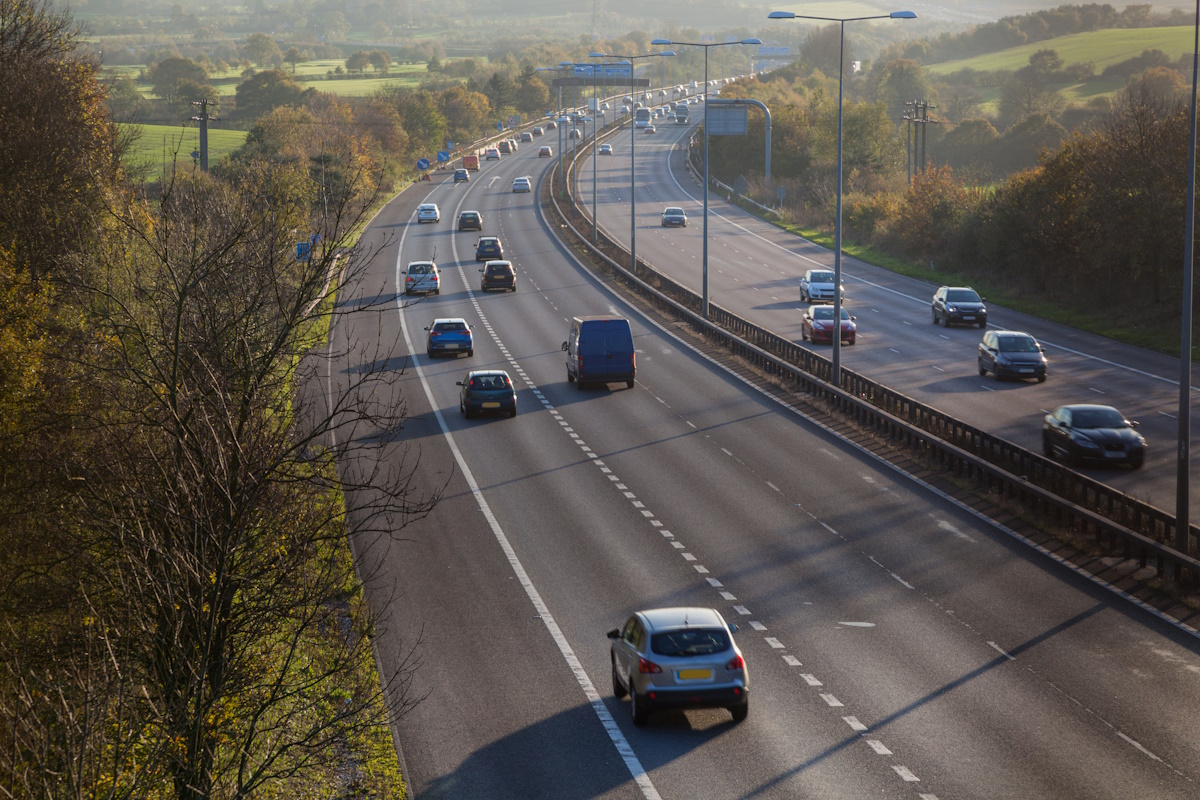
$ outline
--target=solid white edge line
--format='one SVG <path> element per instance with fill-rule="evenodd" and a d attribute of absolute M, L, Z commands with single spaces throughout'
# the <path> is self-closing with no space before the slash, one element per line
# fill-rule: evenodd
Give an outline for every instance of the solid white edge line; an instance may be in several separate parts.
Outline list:
<path fill-rule="evenodd" d="M 590 679 L 527 573 L 494 515 L 455 441 L 437 404 L 418 357 L 413 356 L 412 363 L 444 437 L 471 492 L 516 576 L 560 651 L 604 729 L 646 800 L 662 800 L 660 795 Z M 403 311 L 403 292 L 397 292 L 397 313 L 409 352 L 416 354 Z M 399 286 L 404 241 L 407 233 L 407 228 L 400 239 L 395 270 L 396 285 Z"/>

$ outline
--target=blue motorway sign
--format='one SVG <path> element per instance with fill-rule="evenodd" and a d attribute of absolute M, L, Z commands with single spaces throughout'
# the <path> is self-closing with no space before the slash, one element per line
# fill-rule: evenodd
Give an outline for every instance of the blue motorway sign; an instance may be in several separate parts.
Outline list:
<path fill-rule="evenodd" d="M 437 161 L 442 163 L 450 161 L 450 153 L 446 151 L 439 151 L 436 155 Z"/>
<path fill-rule="evenodd" d="M 296 260 L 303 261 L 308 259 L 311 251 L 311 243 L 307 241 L 296 242 Z"/>
<path fill-rule="evenodd" d="M 424 158 L 419 158 L 416 163 L 417 170 L 426 170 L 430 167 L 430 162 Z"/>

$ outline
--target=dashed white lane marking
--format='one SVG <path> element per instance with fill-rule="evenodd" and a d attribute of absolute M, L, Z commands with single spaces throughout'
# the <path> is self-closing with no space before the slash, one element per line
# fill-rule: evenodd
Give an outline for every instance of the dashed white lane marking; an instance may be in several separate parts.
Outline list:
<path fill-rule="evenodd" d="M 937 795 L 930 793 L 919 793 L 919 800 L 938 800 Z"/>
<path fill-rule="evenodd" d="M 820 696 L 830 707 L 843 707 L 843 703 L 840 701 L 832 694 L 821 693 Z"/>
<path fill-rule="evenodd" d="M 802 666 L 801 662 L 794 656 L 790 655 L 784 655 L 782 657 L 785 663 L 791 666 Z"/>
<path fill-rule="evenodd" d="M 454 438 L 439 407 L 420 361 L 416 360 L 414 366 L 428 401 L 454 459 L 476 502 L 515 575 L 576 679 L 585 696 L 638 787 L 646 800 L 661 800 L 661 796 L 657 791 L 648 774 L 602 699 L 582 664 L 526 571 L 494 514 Z M 401 302 L 398 311 L 402 330 L 409 353 L 415 351 Z M 399 260 L 405 242 L 402 234 L 395 270 L 395 282 L 399 287 L 401 266 Z M 468 285 L 468 296 L 474 298 Z"/>
<path fill-rule="evenodd" d="M 782 644 L 777 638 L 773 637 L 765 637 L 764 640 L 771 648 L 776 649 L 785 649 L 785 645 Z"/>
<path fill-rule="evenodd" d="M 864 732 L 868 730 L 868 727 L 862 723 L 854 716 L 845 716 L 841 718 L 856 732 Z"/>
<path fill-rule="evenodd" d="M 766 626 L 762 623 L 758 621 L 752 621 L 748 624 L 750 624 L 751 628 L 759 632 L 767 630 Z"/>
<path fill-rule="evenodd" d="M 730 601 L 736 601 L 736 596 L 731 593 L 727 591 L 721 591 L 720 593 L 723 599 Z"/>
<path fill-rule="evenodd" d="M 906 782 L 919 782 L 920 779 L 911 772 L 907 767 L 900 765 L 892 765 L 892 769 Z"/>
<path fill-rule="evenodd" d="M 1009 660 L 1015 660 L 1015 657 L 1008 653 L 997 644 L 991 641 L 988 641 L 987 644 Z"/>
<path fill-rule="evenodd" d="M 823 685 L 821 681 L 811 674 L 806 673 L 802 673 L 801 676 L 809 686 L 815 687 Z"/>
<path fill-rule="evenodd" d="M 867 739 L 866 742 L 869 747 L 876 753 L 880 755 L 891 755 L 892 753 L 883 743 L 878 740 Z"/>
<path fill-rule="evenodd" d="M 740 615 L 750 615 L 750 612 L 745 605 L 736 605 L 732 608 Z"/>
<path fill-rule="evenodd" d="M 1146 748 L 1142 745 L 1125 734 L 1118 731 L 1118 736 L 1130 744 L 1138 750 L 1150 758 L 1156 761 L 1162 762 L 1162 759 Z"/>

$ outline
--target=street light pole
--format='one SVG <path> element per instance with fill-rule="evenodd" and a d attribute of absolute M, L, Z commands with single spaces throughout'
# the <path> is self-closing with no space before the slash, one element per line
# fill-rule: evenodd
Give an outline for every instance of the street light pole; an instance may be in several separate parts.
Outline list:
<path fill-rule="evenodd" d="M 653 39 L 651 45 L 682 45 L 704 47 L 704 123 L 704 174 L 702 240 L 702 281 L 701 314 L 706 320 L 709 316 L 708 245 L 709 202 L 709 185 L 710 181 L 709 168 L 708 77 L 708 56 L 710 47 L 733 45 L 759 45 L 763 42 L 756 38 L 747 38 L 739 41 L 715 43 L 700 43 L 676 42 L 665 39 Z"/>
<path fill-rule="evenodd" d="M 838 77 L 838 119 L 837 142 L 835 236 L 834 261 L 834 304 L 831 337 L 832 346 L 831 369 L 831 384 L 840 388 L 840 360 L 842 299 L 841 295 L 842 279 L 841 263 L 842 245 L 843 134 L 843 84 L 844 62 L 844 31 L 846 22 L 876 19 L 914 19 L 917 15 L 911 11 L 898 11 L 887 14 L 848 18 L 800 15 L 790 11 L 775 11 L 768 14 L 768 19 L 805 19 L 840 23 L 840 34 Z"/>
<path fill-rule="evenodd" d="M 658 52 L 634 55 L 626 55 L 606 53 L 591 53 L 588 57 L 599 58 L 616 58 L 630 61 L 630 80 L 631 90 L 629 107 L 630 149 L 630 272 L 636 274 L 636 207 L 635 146 L 636 134 L 635 119 L 636 115 L 635 110 L 638 104 L 636 88 L 636 60 L 657 57 L 674 57 L 676 53 L 670 50 Z"/>
<path fill-rule="evenodd" d="M 555 125 L 558 132 L 558 158 L 559 162 L 558 166 L 560 187 L 559 196 L 563 196 L 564 192 L 564 181 L 562 167 L 562 82 L 560 77 L 558 80 L 558 104 L 555 115 L 556 120 Z M 566 61 L 561 61 L 557 67 L 545 67 L 537 68 L 537 71 L 559 71 L 569 67 L 573 66 L 572 62 Z"/>
<path fill-rule="evenodd" d="M 1185 249 L 1182 294 L 1178 424 L 1176 519 L 1175 549 L 1186 555 L 1190 549 L 1190 510 L 1189 506 L 1190 474 L 1190 393 L 1192 346 L 1192 299 L 1196 173 L 1197 161 L 1196 129 L 1197 125 L 1197 79 L 1200 68 L 1200 0 L 1197 0 L 1190 113 L 1187 189 L 1186 200 Z"/>

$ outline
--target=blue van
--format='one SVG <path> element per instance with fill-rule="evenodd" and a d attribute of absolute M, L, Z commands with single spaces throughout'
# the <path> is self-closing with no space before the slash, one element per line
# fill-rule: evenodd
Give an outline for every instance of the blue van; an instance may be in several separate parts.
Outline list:
<path fill-rule="evenodd" d="M 625 318 L 614 316 L 585 316 L 572 319 L 568 341 L 563 343 L 561 349 L 566 352 L 567 377 L 569 382 L 575 382 L 578 389 L 588 382 L 604 383 L 624 381 L 629 388 L 635 387 L 636 361 L 630 324 Z"/>

